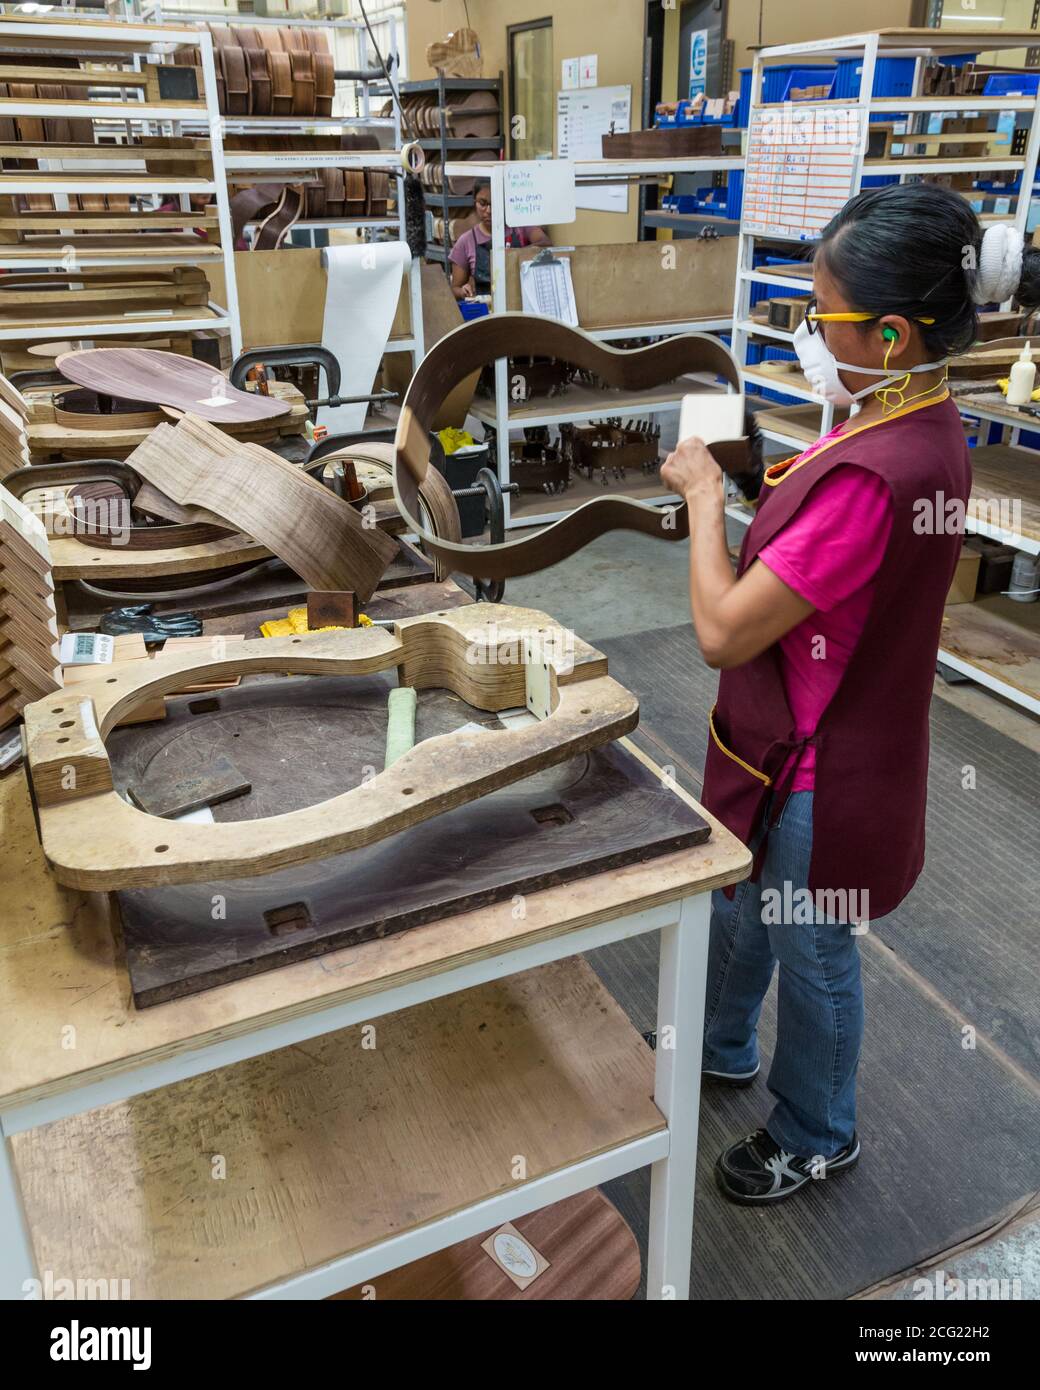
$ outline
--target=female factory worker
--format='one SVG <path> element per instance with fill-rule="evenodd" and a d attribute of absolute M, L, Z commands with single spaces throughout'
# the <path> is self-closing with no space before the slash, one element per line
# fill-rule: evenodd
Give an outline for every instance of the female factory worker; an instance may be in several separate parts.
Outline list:
<path fill-rule="evenodd" d="M 491 293 L 491 275 L 492 204 L 490 183 L 484 182 L 477 185 L 474 196 L 474 208 L 478 219 L 475 225 L 462 234 L 449 253 L 451 268 L 453 293 L 458 300 Z M 518 247 L 530 245 L 543 246 L 551 244 L 548 234 L 541 227 L 513 228 L 506 226 L 506 246 Z"/>
<path fill-rule="evenodd" d="M 962 424 L 947 389 L 945 361 L 976 338 L 976 305 L 1016 297 L 1025 307 L 1040 303 L 1040 255 L 1004 224 L 981 229 L 968 203 L 951 190 L 925 183 L 874 188 L 853 198 L 826 228 L 815 251 L 812 301 L 793 343 L 812 389 L 837 406 L 859 405 L 859 412 L 794 458 L 769 467 L 735 578 L 726 547 L 721 472 L 700 440 L 687 440 L 665 461 L 663 479 L 689 503 L 691 612 L 704 659 L 722 671 L 709 737 L 703 802 L 756 852 L 751 879 L 713 896 L 704 1055 L 706 1080 L 750 1086 L 760 1068 L 756 1032 L 762 1002 L 778 960 L 777 1037 L 767 1086 L 775 1102 L 764 1127 L 725 1150 L 716 1162 L 716 1180 L 727 1197 L 748 1205 L 776 1202 L 856 1164 L 855 1087 L 864 1015 L 856 935 L 899 905 L 923 865 L 929 710 L 944 602 L 959 554 L 971 470 Z"/>

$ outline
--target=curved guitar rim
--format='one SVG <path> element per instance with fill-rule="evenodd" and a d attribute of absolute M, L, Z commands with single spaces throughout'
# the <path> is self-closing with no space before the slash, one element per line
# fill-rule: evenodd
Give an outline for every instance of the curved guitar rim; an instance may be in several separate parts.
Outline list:
<path fill-rule="evenodd" d="M 685 502 L 668 507 L 616 494 L 590 500 L 536 534 L 496 545 L 474 546 L 444 540 L 422 526 L 416 505 L 419 488 L 430 467 L 429 427 L 452 388 L 472 372 L 504 355 L 526 354 L 556 357 L 594 371 L 610 384 L 638 391 L 696 370 L 722 376 L 734 388 L 741 389 L 737 362 L 724 344 L 707 333 L 684 333 L 638 349 L 616 349 L 554 319 L 512 312 L 490 315 L 462 325 L 441 339 L 423 359 L 405 394 L 394 444 L 393 490 L 398 509 L 429 553 L 452 571 L 487 579 L 505 579 L 535 572 L 569 557 L 590 542 L 613 529 L 631 530 L 673 542 L 689 535 Z M 746 451 L 746 441 L 734 440 L 711 446 L 720 465 L 727 456 L 739 459 Z"/>

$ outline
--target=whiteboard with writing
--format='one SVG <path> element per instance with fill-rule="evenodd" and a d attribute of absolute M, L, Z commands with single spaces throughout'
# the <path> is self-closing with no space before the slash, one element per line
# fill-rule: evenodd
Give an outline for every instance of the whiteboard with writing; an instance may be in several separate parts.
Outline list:
<path fill-rule="evenodd" d="M 575 183 L 573 162 L 565 160 L 510 161 L 504 168 L 505 207 L 504 214 L 506 225 L 516 227 L 543 226 L 553 223 L 567 223 L 575 220 Z"/>
<path fill-rule="evenodd" d="M 557 153 L 561 160 L 602 160 L 602 137 L 611 132 L 622 133 L 630 131 L 632 90 L 630 85 L 561 91 L 557 92 Z M 629 189 L 626 185 L 602 186 L 578 186 L 575 205 L 583 208 L 624 213 L 629 210 Z"/>

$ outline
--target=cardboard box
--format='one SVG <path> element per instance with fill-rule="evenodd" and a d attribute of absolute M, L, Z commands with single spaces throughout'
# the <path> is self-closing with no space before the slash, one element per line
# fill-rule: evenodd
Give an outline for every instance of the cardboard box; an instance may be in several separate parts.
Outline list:
<path fill-rule="evenodd" d="M 973 602 L 976 595 L 981 555 L 964 545 L 962 550 L 946 600 L 947 605 Z"/>

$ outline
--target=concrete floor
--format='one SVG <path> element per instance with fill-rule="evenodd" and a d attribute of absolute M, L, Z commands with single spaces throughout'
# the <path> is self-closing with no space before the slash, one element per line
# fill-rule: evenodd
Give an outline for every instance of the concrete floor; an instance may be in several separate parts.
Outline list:
<path fill-rule="evenodd" d="M 589 641 L 689 622 L 687 543 L 668 544 L 621 531 L 603 537 L 552 569 L 508 583 L 505 602 L 542 609 Z M 1011 1297 L 1040 1299 L 1040 1219 L 1034 1203 L 1030 1212 L 1012 1214 L 1002 1226 L 965 1249 L 937 1253 L 932 1261 L 859 1297 L 912 1300 L 924 1297 L 921 1279 L 929 1279 L 934 1290 L 937 1270 L 947 1279 L 1010 1280 Z M 934 693 L 1031 749 L 1040 752 L 1040 722 L 975 684 L 950 685 L 937 675 Z M 731 538 L 739 538 L 739 525 Z"/>

